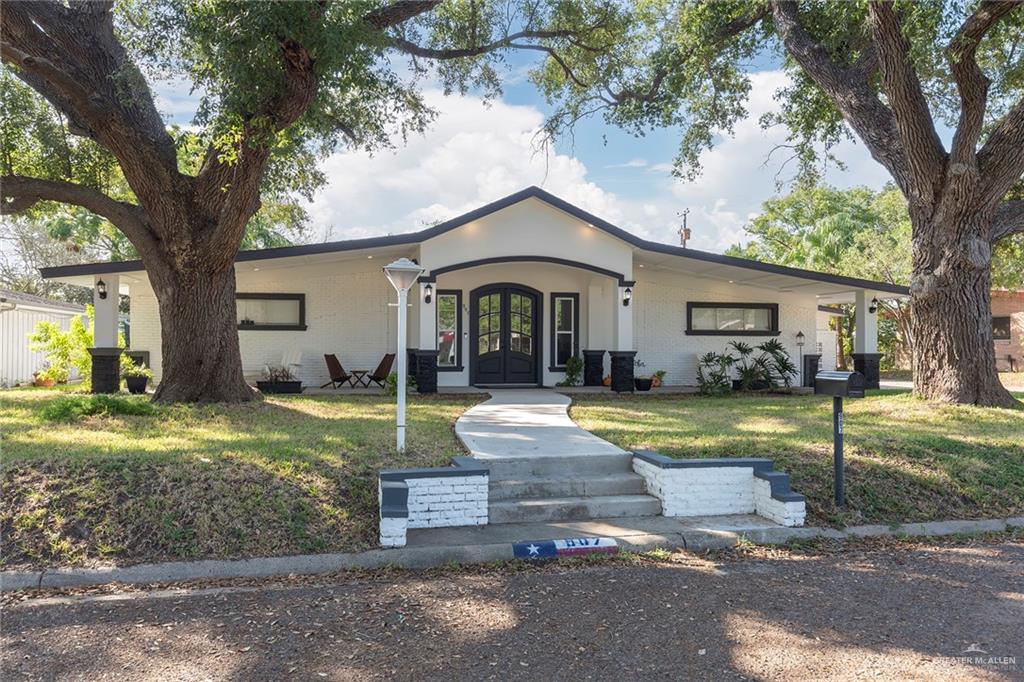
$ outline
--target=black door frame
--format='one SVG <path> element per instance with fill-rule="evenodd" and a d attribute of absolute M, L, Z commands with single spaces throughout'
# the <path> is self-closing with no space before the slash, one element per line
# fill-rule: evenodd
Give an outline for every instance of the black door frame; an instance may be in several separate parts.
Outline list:
<path fill-rule="evenodd" d="M 481 295 L 499 290 L 517 289 L 534 297 L 534 308 L 532 324 L 534 331 L 533 341 L 535 372 L 535 382 L 537 386 L 543 386 L 543 345 L 541 341 L 543 337 L 543 293 L 531 287 L 523 284 L 512 282 L 496 282 L 480 286 L 470 292 L 470 312 L 469 329 L 471 330 L 469 368 L 469 385 L 477 385 L 477 360 L 479 356 L 479 348 L 477 336 L 479 311 L 478 303 Z M 503 309 L 503 315 L 507 312 Z M 503 330 L 507 329 L 503 324 Z"/>

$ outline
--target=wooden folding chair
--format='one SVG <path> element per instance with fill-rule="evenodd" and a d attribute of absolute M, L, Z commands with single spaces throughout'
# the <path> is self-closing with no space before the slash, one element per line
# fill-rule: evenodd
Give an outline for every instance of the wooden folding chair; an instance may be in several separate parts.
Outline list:
<path fill-rule="evenodd" d="M 375 370 L 370 374 L 366 376 L 367 382 L 363 384 L 369 388 L 369 381 L 376 383 L 379 387 L 384 388 L 388 377 L 391 372 L 396 355 L 391 353 L 385 355 Z"/>
<path fill-rule="evenodd" d="M 329 372 L 330 380 L 319 388 L 323 388 L 330 386 L 335 389 L 348 384 L 354 387 L 354 383 L 355 377 L 345 371 L 340 362 L 334 354 L 325 354 L 324 356 Z"/>

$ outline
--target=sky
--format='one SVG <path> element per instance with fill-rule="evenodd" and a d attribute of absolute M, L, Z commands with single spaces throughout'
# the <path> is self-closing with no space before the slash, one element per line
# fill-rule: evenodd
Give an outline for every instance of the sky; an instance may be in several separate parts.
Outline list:
<path fill-rule="evenodd" d="M 763 130 L 758 122 L 762 114 L 776 109 L 775 92 L 787 83 L 786 74 L 769 62 L 753 73 L 747 117 L 702 156 L 703 174 L 692 182 L 674 178 L 671 171 L 680 138 L 677 130 L 655 130 L 640 139 L 593 119 L 577 127 L 573 140 L 562 139 L 547 154 L 537 147 L 537 134 L 550 108 L 525 77 L 528 63 L 511 59 L 502 97 L 487 103 L 475 95 L 446 95 L 428 82 L 424 90 L 427 102 L 439 112 L 429 130 L 395 149 L 370 154 L 359 151 L 335 153 L 320 165 L 329 180 L 307 207 L 312 221 L 305 241 L 316 242 L 409 232 L 456 216 L 534 184 L 639 236 L 659 242 L 678 244 L 679 213 L 687 208 L 693 248 L 718 252 L 746 239 L 743 226 L 760 211 L 762 202 L 780 193 L 776 184 L 785 156 L 778 154 L 769 159 L 769 152 L 786 138 L 784 129 Z M 845 142 L 835 151 L 848 168 L 829 170 L 824 180 L 839 187 L 863 185 L 878 189 L 890 178 L 858 142 Z M 157 87 L 158 107 L 170 123 L 189 124 L 197 102 L 184 81 Z"/>

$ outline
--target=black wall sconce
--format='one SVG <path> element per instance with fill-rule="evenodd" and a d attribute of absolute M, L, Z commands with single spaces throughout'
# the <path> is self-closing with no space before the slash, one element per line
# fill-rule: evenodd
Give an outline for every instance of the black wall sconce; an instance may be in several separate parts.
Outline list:
<path fill-rule="evenodd" d="M 874 314 L 877 312 L 879 304 L 877 297 L 874 297 L 871 301 L 868 309 L 869 313 Z"/>
<path fill-rule="evenodd" d="M 629 306 L 632 296 L 632 287 L 625 287 L 623 295 L 623 306 Z"/>
<path fill-rule="evenodd" d="M 426 304 L 430 304 L 432 300 L 433 288 L 432 284 L 428 283 L 424 289 L 424 301 Z"/>
<path fill-rule="evenodd" d="M 100 299 L 103 300 L 107 298 L 107 290 L 105 282 L 101 279 L 96 282 L 96 291 Z"/>

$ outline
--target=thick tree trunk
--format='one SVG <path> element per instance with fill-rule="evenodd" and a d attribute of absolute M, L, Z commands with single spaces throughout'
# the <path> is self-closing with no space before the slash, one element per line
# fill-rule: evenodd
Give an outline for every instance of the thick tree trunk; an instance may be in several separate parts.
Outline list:
<path fill-rule="evenodd" d="M 150 271 L 159 304 L 162 333 L 162 378 L 153 399 L 164 402 L 239 402 L 256 399 L 259 394 L 246 384 L 243 377 L 237 328 L 235 293 L 235 276 L 233 266 L 212 274 L 198 270 L 183 274 L 165 273 L 156 276 Z"/>
<path fill-rule="evenodd" d="M 990 298 L 990 271 L 991 249 L 987 240 L 992 218 L 983 211 L 957 211 L 957 215 L 935 218 L 917 214 L 912 208 L 911 215 L 914 224 L 911 296 L 912 327 L 914 331 L 913 356 L 915 393 L 924 398 L 938 401 L 1004 407 L 1014 406 L 1018 403 L 1001 384 L 997 373 L 992 333 Z"/>

